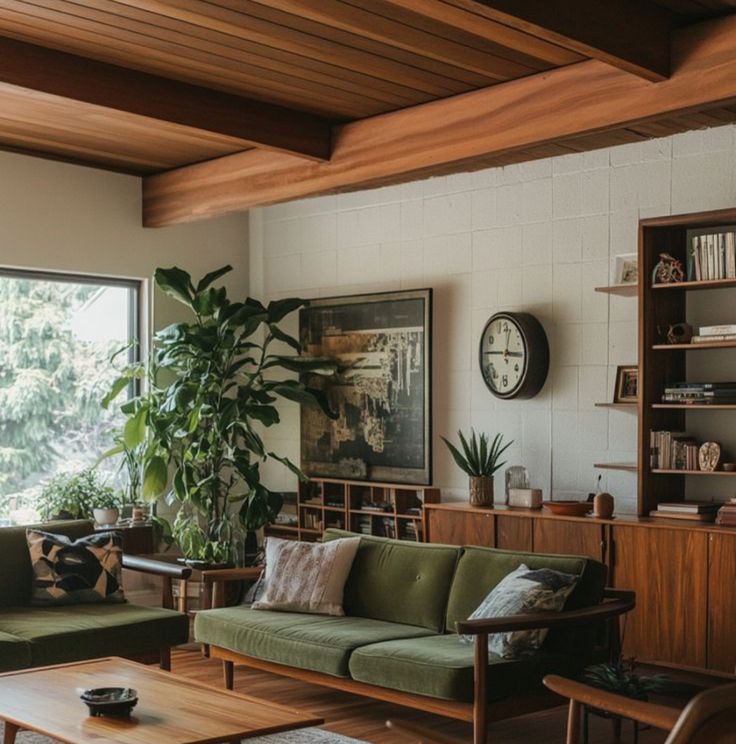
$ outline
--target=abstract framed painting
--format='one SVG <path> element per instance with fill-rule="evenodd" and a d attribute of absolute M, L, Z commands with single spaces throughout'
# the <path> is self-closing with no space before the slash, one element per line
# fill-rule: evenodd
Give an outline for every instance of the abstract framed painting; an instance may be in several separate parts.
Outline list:
<path fill-rule="evenodd" d="M 312 374 L 307 381 L 310 386 L 322 386 L 338 418 L 332 420 L 316 407 L 301 406 L 301 466 L 306 474 L 315 477 L 421 485 L 430 485 L 432 480 L 431 445 L 431 347 L 432 289 L 403 291 L 316 299 L 300 311 L 300 341 L 307 356 L 324 356 L 338 359 L 344 370 L 335 381 L 327 382 Z"/>

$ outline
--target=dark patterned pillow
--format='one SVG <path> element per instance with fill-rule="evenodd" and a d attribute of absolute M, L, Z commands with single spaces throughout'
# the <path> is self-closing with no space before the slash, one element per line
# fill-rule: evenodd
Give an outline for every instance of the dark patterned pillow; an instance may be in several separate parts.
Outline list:
<path fill-rule="evenodd" d="M 56 605 L 109 602 L 118 603 L 125 601 L 122 585 L 122 535 L 117 532 L 104 532 L 96 533 L 72 542 L 68 537 L 31 529 L 27 529 L 26 534 L 34 576 L 33 581 L 31 605 Z"/>

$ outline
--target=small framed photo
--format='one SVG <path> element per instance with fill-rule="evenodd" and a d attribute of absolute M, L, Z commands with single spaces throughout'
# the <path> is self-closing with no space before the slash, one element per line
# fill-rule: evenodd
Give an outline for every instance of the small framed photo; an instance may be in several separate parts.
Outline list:
<path fill-rule="evenodd" d="M 615 256 L 614 275 L 614 284 L 638 284 L 638 254 L 634 253 L 629 254 L 623 254 Z"/>
<path fill-rule="evenodd" d="M 619 366 L 617 370 L 614 398 L 614 403 L 630 403 L 638 401 L 638 366 Z"/>

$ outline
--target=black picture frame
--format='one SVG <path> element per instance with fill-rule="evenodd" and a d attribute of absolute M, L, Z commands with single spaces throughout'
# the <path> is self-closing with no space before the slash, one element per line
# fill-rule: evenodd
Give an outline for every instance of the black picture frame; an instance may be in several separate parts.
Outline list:
<path fill-rule="evenodd" d="M 314 299 L 299 313 L 299 335 L 303 350 L 309 356 L 334 356 L 366 362 L 366 354 L 373 360 L 369 375 L 356 374 L 355 382 L 327 383 L 326 392 L 340 416 L 336 423 L 314 407 L 302 406 L 300 420 L 301 468 L 308 476 L 346 480 L 417 485 L 432 485 L 432 288 Z M 310 384 L 321 384 L 313 375 L 305 380 Z M 371 385 L 377 394 L 371 395 Z"/>

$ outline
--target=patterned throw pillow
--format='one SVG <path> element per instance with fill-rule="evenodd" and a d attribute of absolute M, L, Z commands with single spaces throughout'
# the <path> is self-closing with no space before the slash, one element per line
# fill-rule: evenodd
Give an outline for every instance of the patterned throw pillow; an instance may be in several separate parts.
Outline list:
<path fill-rule="evenodd" d="M 26 533 L 34 575 L 31 605 L 57 605 L 107 602 L 118 603 L 125 601 L 122 585 L 122 536 L 116 532 L 104 532 L 96 533 L 72 542 L 68 537 L 31 529 L 27 529 Z"/>
<path fill-rule="evenodd" d="M 574 588 L 579 578 L 575 575 L 544 568 L 534 570 L 522 563 L 516 570 L 510 573 L 496 585 L 479 606 L 471 615 L 469 619 L 491 618 L 546 611 L 561 611 L 568 597 Z M 548 632 L 547 628 L 536 629 L 492 634 L 488 636 L 488 651 L 509 660 L 533 653 L 540 648 Z M 474 636 L 462 636 L 461 640 L 470 644 L 474 641 Z"/>
<path fill-rule="evenodd" d="M 338 539 L 323 543 L 307 543 L 269 537 L 266 542 L 266 566 L 263 578 L 265 589 L 259 599 L 253 603 L 252 608 L 258 610 L 275 610 L 344 616 L 343 603 L 344 587 L 360 543 L 360 537 Z"/>

